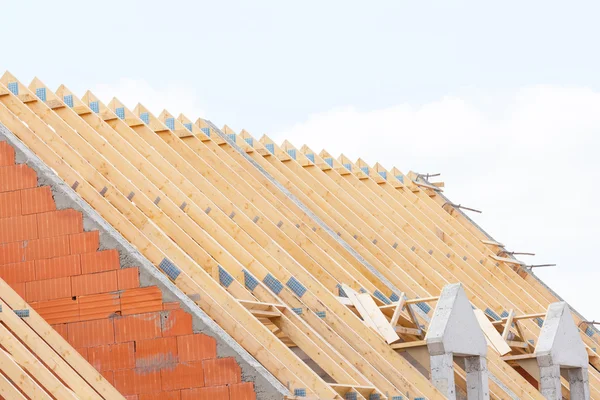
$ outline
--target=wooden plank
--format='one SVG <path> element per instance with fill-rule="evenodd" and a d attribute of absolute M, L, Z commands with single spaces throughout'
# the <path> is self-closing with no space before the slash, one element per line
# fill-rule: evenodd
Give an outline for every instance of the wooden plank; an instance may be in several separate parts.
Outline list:
<path fill-rule="evenodd" d="M 494 327 L 491 323 L 488 318 L 482 310 L 476 309 L 475 308 L 474 312 L 478 322 L 488 342 L 496 352 L 502 356 L 507 354 L 512 351 L 510 347 Z"/>
<path fill-rule="evenodd" d="M 514 264 L 522 266 L 526 265 L 524 263 L 518 260 L 510 258 L 504 257 L 500 257 L 496 255 L 492 254 L 490 254 L 489 257 L 497 261 L 506 263 L 510 264 Z"/>
<path fill-rule="evenodd" d="M 508 339 L 508 335 L 510 331 L 513 321 L 515 314 L 514 310 L 511 309 L 507 318 L 505 324 L 504 330 L 502 334 L 502 338 L 506 341 Z"/>
<path fill-rule="evenodd" d="M 364 308 L 367 312 L 369 317 L 374 323 L 377 329 L 385 339 L 387 343 L 392 343 L 400 339 L 398 335 L 390 324 L 387 319 L 379 309 L 370 294 L 365 293 L 357 294 L 357 299 L 361 302 Z"/>
<path fill-rule="evenodd" d="M 407 342 L 395 343 L 390 346 L 395 350 L 401 350 L 405 349 L 418 347 L 425 346 L 427 345 L 426 340 L 417 340 L 419 341 Z"/>

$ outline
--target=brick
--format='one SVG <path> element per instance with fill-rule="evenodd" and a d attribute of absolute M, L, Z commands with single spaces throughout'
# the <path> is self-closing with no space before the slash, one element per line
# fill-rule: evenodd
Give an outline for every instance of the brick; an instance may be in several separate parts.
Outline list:
<path fill-rule="evenodd" d="M 160 311 L 162 310 L 162 293 L 156 285 L 143 288 L 131 289 L 126 290 L 121 293 L 121 310 L 123 315 L 137 314 L 149 312 Z"/>
<path fill-rule="evenodd" d="M 112 270 L 116 270 L 120 268 L 119 254 L 117 250 L 112 249 L 110 250 L 98 251 L 96 252 L 81 254 L 82 273 L 87 274 L 97 272 L 102 272 Z"/>
<path fill-rule="evenodd" d="M 80 275 L 71 277 L 72 287 L 72 295 L 77 296 L 96 294 L 117 291 L 117 278 L 115 270 L 101 273 Z"/>
<path fill-rule="evenodd" d="M 190 334 L 192 335 L 178 336 L 177 339 L 177 345 L 180 362 L 198 361 L 217 357 L 216 346 L 216 340 L 208 335 L 200 334 Z"/>
<path fill-rule="evenodd" d="M 193 333 L 192 324 L 192 318 L 190 314 L 181 309 L 177 309 L 169 312 L 164 315 L 162 319 L 162 329 L 164 337 L 171 336 L 187 335 Z"/>
<path fill-rule="evenodd" d="M 65 323 L 61 324 L 59 324 L 51 325 L 54 330 L 58 333 L 67 341 L 68 341 L 68 331 L 67 324 Z"/>
<path fill-rule="evenodd" d="M 0 243 L 7 243 L 33 239 L 38 239 L 38 233 L 36 215 L 28 215 L 26 216 L 19 216 L 0 219 Z"/>
<path fill-rule="evenodd" d="M 26 284 L 26 300 L 29 302 L 57 299 L 71 296 L 71 282 L 69 277 L 59 278 L 28 282 Z"/>
<path fill-rule="evenodd" d="M 18 164 L 20 165 L 15 165 L 0 167 L 0 192 L 4 192 L 37 187 L 37 176 L 35 171 L 30 167 L 25 164 Z"/>
<path fill-rule="evenodd" d="M 20 191 L 12 191 L 10 192 L 6 192 L 0 193 L 0 218 L 4 218 L 17 216 L 21 215 L 21 198 Z"/>
<path fill-rule="evenodd" d="M 165 391 L 198 387 L 203 386 L 204 378 L 203 368 L 201 362 L 193 362 L 185 364 L 176 364 L 162 368 L 161 371 L 162 389 Z"/>
<path fill-rule="evenodd" d="M 112 319 L 99 319 L 101 320 L 96 320 L 72 323 L 68 324 L 68 342 L 74 347 L 89 347 L 115 343 L 115 331 Z"/>
<path fill-rule="evenodd" d="M 138 288 L 140 283 L 139 282 L 139 268 L 135 267 L 130 268 L 124 268 L 117 271 L 118 289 L 121 290 L 131 289 Z"/>
<path fill-rule="evenodd" d="M 36 260 L 35 265 L 36 279 L 40 280 L 72 276 L 81 274 L 80 259 L 79 255 L 70 255 L 47 259 Z"/>
<path fill-rule="evenodd" d="M 157 393 L 145 394 L 139 395 L 139 400 L 181 400 L 180 391 L 175 391 L 163 392 Z"/>
<path fill-rule="evenodd" d="M 241 383 L 241 369 L 233 357 L 227 357 L 227 358 L 203 360 L 203 362 L 205 381 L 205 386 L 216 386 L 228 384 Z"/>
<path fill-rule="evenodd" d="M 163 310 L 168 311 L 179 309 L 180 309 L 180 303 L 178 302 L 164 302 L 163 305 Z"/>
<path fill-rule="evenodd" d="M 88 351 L 88 361 L 96 370 L 101 371 L 110 370 L 115 371 L 125 369 L 132 369 L 135 367 L 134 346 L 134 342 L 126 342 L 128 343 L 123 343 L 93 347 L 90 347 Z"/>
<path fill-rule="evenodd" d="M 34 260 L 47 259 L 57 257 L 65 256 L 70 254 L 69 237 L 70 236 L 65 235 L 61 236 L 58 236 L 33 240 L 28 241 L 24 243 L 25 259 L 26 261 Z"/>
<path fill-rule="evenodd" d="M 203 387 L 199 388 L 187 389 L 181 391 L 181 400 L 229 400 L 229 390 L 227 386 L 216 386 L 214 387 Z"/>
<path fill-rule="evenodd" d="M 66 323 L 79 321 L 79 305 L 78 300 L 71 297 L 63 298 L 38 302 L 29 303 L 35 311 L 50 324 Z"/>
<path fill-rule="evenodd" d="M 177 351 L 177 339 L 174 337 L 169 337 L 167 338 L 159 338 L 136 341 L 136 347 L 135 362 L 137 368 L 161 367 L 178 362 Z"/>
<path fill-rule="evenodd" d="M 70 241 L 71 253 L 74 254 L 79 254 L 93 252 L 97 251 L 99 246 L 99 233 L 96 229 L 96 231 L 85 232 L 71 235 L 68 236 Z"/>
<path fill-rule="evenodd" d="M 114 320 L 115 326 L 115 333 L 116 341 L 120 343 L 130 341 L 156 338 L 161 336 L 160 315 L 159 313 L 148 313 L 146 314 L 140 314 L 121 317 Z"/>
<path fill-rule="evenodd" d="M 11 145 L 4 141 L 3 141 L 1 142 L 0 143 L 0 166 L 10 166 L 15 164 L 15 151 L 12 147 Z"/>
<path fill-rule="evenodd" d="M 138 394 L 138 395 L 152 393 L 156 393 L 161 391 L 161 375 L 159 370 L 145 369 L 127 369 L 123 370 L 115 371 L 114 387 L 123 395 Z"/>
<path fill-rule="evenodd" d="M 24 300 L 26 299 L 26 283 L 14 283 L 10 285 L 13 290 Z"/>
<path fill-rule="evenodd" d="M 34 262 L 19 262 L 21 263 L 6 264 L 0 266 L 0 277 L 5 281 L 10 284 L 16 283 L 27 282 L 32 281 L 36 279 L 35 272 L 35 267 Z"/>
<path fill-rule="evenodd" d="M 82 347 L 84 348 L 77 348 L 75 349 L 87 362 L 88 360 L 88 348 Z"/>
<path fill-rule="evenodd" d="M 83 218 L 81 212 L 71 209 L 64 209 L 66 210 L 61 210 L 42 213 L 33 215 L 37 218 L 37 224 L 40 238 L 66 235 L 80 233 L 83 231 Z"/>
<path fill-rule="evenodd" d="M 230 400 L 256 400 L 256 394 L 254 388 L 253 382 L 244 382 L 237 384 L 233 384 L 229 386 L 229 390 Z"/>
<path fill-rule="evenodd" d="M 51 211 L 55 211 L 56 207 L 51 190 L 49 186 L 42 186 L 37 188 L 22 190 L 20 191 L 21 197 L 21 213 L 24 215 Z"/>
<path fill-rule="evenodd" d="M 105 293 L 101 294 L 97 294 L 80 296 L 78 297 L 79 305 L 79 317 L 80 321 L 112 317 L 120 314 L 120 300 L 117 293 Z"/>
<path fill-rule="evenodd" d="M 14 242 L 12 243 L 0 244 L 0 265 L 19 262 L 26 261 L 25 256 L 26 251 L 24 247 L 24 242 Z"/>
<path fill-rule="evenodd" d="M 101 373 L 103 376 L 110 384 L 114 386 L 114 372 L 112 371 L 106 370 L 108 371 L 102 371 Z"/>

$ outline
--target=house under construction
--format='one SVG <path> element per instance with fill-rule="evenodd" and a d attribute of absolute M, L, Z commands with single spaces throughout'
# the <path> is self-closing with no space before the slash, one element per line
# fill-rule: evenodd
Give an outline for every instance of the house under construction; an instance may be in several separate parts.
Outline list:
<path fill-rule="evenodd" d="M 0 80 L 0 399 L 252 400 L 257 399 L 433 400 L 446 399 L 600 399 L 600 332 L 536 277 L 530 268 L 464 214 L 462 208 L 444 196 L 442 182 L 430 182 L 430 177 L 332 154 L 252 135 L 165 110 L 156 116 L 140 104 L 131 109 L 115 98 L 105 104 L 90 91 L 79 97 L 63 85 L 53 91 L 37 78 L 28 85 L 7 72 Z"/>

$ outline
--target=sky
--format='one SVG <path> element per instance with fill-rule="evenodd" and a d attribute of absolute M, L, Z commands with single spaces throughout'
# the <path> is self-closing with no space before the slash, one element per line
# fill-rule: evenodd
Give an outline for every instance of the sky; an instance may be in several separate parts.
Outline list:
<path fill-rule="evenodd" d="M 529 264 L 556 263 L 558 267 L 537 269 L 537 275 L 588 319 L 600 320 L 600 265 L 596 252 L 600 235 L 600 210 L 595 202 L 600 193 L 596 185 L 600 175 L 600 57 L 598 50 L 600 2 L 593 1 L 370 1 L 168 1 L 107 1 L 92 3 L 73 1 L 0 1 L 2 48 L 0 66 L 27 83 L 36 75 L 53 90 L 63 83 L 80 96 L 89 88 L 106 103 L 115 95 L 132 109 L 139 101 L 157 115 L 165 108 L 175 114 L 182 112 L 192 119 L 202 117 L 237 130 L 246 129 L 256 137 L 267 134 L 279 144 L 286 138 L 298 147 L 305 143 L 315 151 L 323 150 L 407 171 L 440 173 L 450 200 L 484 211 L 470 216 L 507 249 L 537 254 L 521 258 Z"/>

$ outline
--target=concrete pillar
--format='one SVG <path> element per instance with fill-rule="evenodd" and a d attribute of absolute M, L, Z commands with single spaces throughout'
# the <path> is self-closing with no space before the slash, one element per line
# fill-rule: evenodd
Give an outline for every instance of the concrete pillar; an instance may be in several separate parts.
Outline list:
<path fill-rule="evenodd" d="M 588 368 L 573 368 L 568 370 L 569 381 L 570 389 L 570 400 L 590 400 L 590 393 L 588 375 Z"/>
<path fill-rule="evenodd" d="M 432 382 L 435 387 L 450 400 L 456 400 L 455 383 L 454 376 L 453 353 L 445 353 L 440 355 L 433 355 L 430 357 L 431 379 Z"/>
<path fill-rule="evenodd" d="M 488 372 L 486 358 L 481 356 L 470 356 L 465 358 L 466 381 L 467 389 L 467 400 L 489 400 L 489 393 Z"/>
<path fill-rule="evenodd" d="M 552 365 L 540 366 L 540 391 L 545 398 L 549 400 L 562 400 L 560 366 L 555 364 L 550 364 Z"/>

